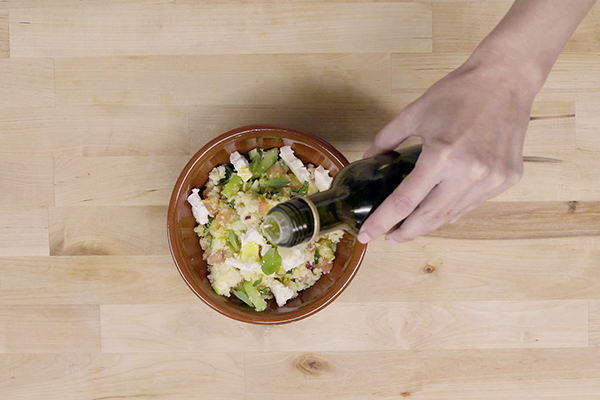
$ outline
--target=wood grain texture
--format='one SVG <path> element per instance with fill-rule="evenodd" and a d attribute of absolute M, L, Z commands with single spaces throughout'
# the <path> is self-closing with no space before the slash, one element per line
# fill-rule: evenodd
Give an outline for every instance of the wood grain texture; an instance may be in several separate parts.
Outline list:
<path fill-rule="evenodd" d="M 109 353 L 152 352 L 224 351 L 285 351 L 364 350 L 508 348 L 573 347 L 586 347 L 588 343 L 588 300 L 520 302 L 474 302 L 340 303 L 334 304 L 308 319 L 289 325 L 268 327 L 249 325 L 228 320 L 203 306 L 187 305 L 173 305 L 101 306 L 102 322 L 102 350 Z M 197 340 L 197 333 L 202 330 L 204 341 Z"/>
<path fill-rule="evenodd" d="M 48 218 L 48 211 L 44 208 L 15 208 L 0 208 L 0 256 L 45 256 L 49 255 Z"/>
<path fill-rule="evenodd" d="M 345 399 L 425 399 L 432 400 L 455 399 L 491 399 L 498 400 L 521 399 L 550 399 L 557 400 L 580 399 L 593 400 L 600 391 L 600 351 L 583 349 L 530 349 L 526 350 L 481 350 L 459 351 L 444 350 L 411 352 L 399 351 L 343 352 L 278 352 L 249 354 L 246 358 L 247 379 L 256 383 L 247 389 L 251 398 L 274 399 L 335 398 L 343 387 Z M 370 383 L 365 385 L 366 376 Z"/>
<path fill-rule="evenodd" d="M 54 65 L 52 59 L 4 59 L 0 58 L 0 94 L 0 107 L 16 107 L 23 106 L 34 107 L 38 106 L 43 107 L 51 107 L 55 105 L 54 77 Z"/>
<path fill-rule="evenodd" d="M 453 249 L 450 245 L 445 249 L 402 246 L 398 247 L 387 245 L 380 240 L 370 245 L 365 259 L 355 279 L 338 300 L 346 302 L 433 301 L 477 301 L 565 299 L 589 299 L 600 298 L 600 252 L 591 250 L 564 250 L 551 245 L 524 245 L 518 244 L 481 251 L 483 245 L 471 245 L 471 249 Z"/>
<path fill-rule="evenodd" d="M 199 398 L 212 400 L 224 399 L 241 400 L 245 399 L 244 364 L 244 355 L 235 353 L 189 354 L 137 354 L 133 355 L 111 354 L 0 354 L 0 371 L 10 371 L 5 380 L 0 380 L 0 390 L 6 398 L 13 400 L 29 400 L 35 398 L 43 398 L 47 400 L 116 399 L 126 398 L 147 399 L 175 399 L 190 400 Z"/>
<path fill-rule="evenodd" d="M 10 52 L 9 37 L 9 25 L 8 10 L 4 10 L 0 9 L 0 58 L 9 57 Z"/>
<path fill-rule="evenodd" d="M 435 52 L 472 52 L 482 40 L 489 34 L 510 8 L 511 4 L 507 2 L 463 2 L 450 3 L 433 3 L 433 21 L 434 39 L 433 48 Z M 600 49 L 600 27 L 598 23 L 600 16 L 600 8 L 596 5 L 584 20 L 563 50 L 567 53 L 597 53 Z"/>
<path fill-rule="evenodd" d="M 256 3 L 220 4 L 198 2 L 192 6 L 111 7 L 15 9 L 10 13 L 11 52 L 14 57 L 48 57 L 153 55 L 292 53 L 430 52 L 432 47 L 431 5 L 407 3 L 360 3 L 350 4 L 318 3 Z M 82 33 L 76 36 L 72 35 L 73 30 Z"/>
<path fill-rule="evenodd" d="M 198 299 L 186 286 L 170 256 L 88 256 L 70 257 L 56 256 L 54 257 L 0 257 L 0 303 L 4 305 L 69 304 L 136 304 L 189 303 L 198 304 Z M 158 280 L 161 284 L 155 285 Z"/>
<path fill-rule="evenodd" d="M 487 203 L 469 213 L 454 224 L 447 224 L 431 234 L 434 236 L 471 239 L 475 238 L 492 240 L 544 238 L 571 236 L 575 237 L 586 236 L 600 237 L 600 227 L 598 223 L 600 216 L 600 202 L 545 202 L 541 203 L 527 202 L 497 202 Z"/>
<path fill-rule="evenodd" d="M 407 92 L 416 91 L 421 92 L 427 89 L 434 83 L 461 65 L 468 57 L 467 53 L 402 54 L 401 54 L 397 53 L 391 55 L 392 92 L 397 95 Z M 595 53 L 591 54 L 577 53 L 571 54 L 567 53 L 560 56 L 545 84 L 542 91 L 557 91 L 562 93 L 599 91 L 600 87 L 600 57 Z"/>
<path fill-rule="evenodd" d="M 100 317 L 98 305 L 16 306 L 0 305 L 0 353 L 60 353 L 97 352 L 100 348 Z"/>
<path fill-rule="evenodd" d="M 136 105 L 145 104 L 163 105 L 226 104 L 237 105 L 244 104 L 291 105 L 335 102 L 352 103 L 366 103 L 378 100 L 389 100 L 389 58 L 388 54 L 371 54 L 259 55 L 232 56 L 228 55 L 116 58 L 98 58 L 56 59 L 56 91 L 59 105 L 104 104 Z"/>
<path fill-rule="evenodd" d="M 118 5 L 133 5 L 137 6 L 142 5 L 146 5 L 150 6 L 160 4 L 173 4 L 176 0 L 2 0 L 0 3 L 0 9 L 36 8 L 45 7 L 62 7 L 66 8 L 76 6 L 95 6 Z"/>
<path fill-rule="evenodd" d="M 578 149 L 598 152 L 600 149 L 600 95 L 595 94 L 589 96 L 584 100 L 579 101 L 577 104 L 577 116 L 576 121 L 577 125 L 576 136 L 576 145 Z"/>
<path fill-rule="evenodd" d="M 189 153 L 189 141 L 187 107 L 170 106 L 166 107 L 130 107 L 114 105 L 110 106 L 50 108 L 0 108 L 0 156 L 59 157 L 64 155 L 75 156 L 99 156 L 136 155 L 140 156 L 167 155 L 185 155 Z"/>
<path fill-rule="evenodd" d="M 128 206 L 168 205 L 174 185 L 183 168 L 189 160 L 189 156 L 173 157 L 88 157 L 62 158 L 55 161 L 54 168 L 54 176 L 56 187 L 56 206 L 111 206 L 115 205 Z M 128 171 L 127 175 L 123 175 L 123 171 Z"/>
<path fill-rule="evenodd" d="M 31 159 L 23 157 L 2 157 L 0 160 L 0 192 L 0 207 L 9 207 L 13 205 L 17 205 L 21 207 L 46 207 L 54 204 L 53 169 L 53 162 L 51 158 L 39 158 Z"/>
<path fill-rule="evenodd" d="M 148 206 L 132 207 L 125 206 L 121 207 L 53 207 L 49 209 L 49 231 L 50 255 L 165 255 L 169 253 L 166 235 L 166 215 L 167 207 L 157 206 Z"/>

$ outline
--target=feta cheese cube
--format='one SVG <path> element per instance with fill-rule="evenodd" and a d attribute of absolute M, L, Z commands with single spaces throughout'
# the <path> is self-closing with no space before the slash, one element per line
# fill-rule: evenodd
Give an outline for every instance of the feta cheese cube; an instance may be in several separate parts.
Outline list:
<path fill-rule="evenodd" d="M 290 248 L 282 247 L 278 247 L 277 249 L 282 259 L 282 268 L 287 271 L 292 269 L 303 264 L 304 263 L 304 259 L 302 250 L 300 246 L 295 246 Z"/>
<path fill-rule="evenodd" d="M 278 281 L 274 280 L 270 287 L 273 294 L 279 307 L 284 306 L 287 301 L 294 296 L 294 291 Z"/>
<path fill-rule="evenodd" d="M 243 179 L 244 182 L 248 181 L 253 175 L 249 168 L 249 164 L 245 157 L 240 154 L 240 153 L 236 151 L 230 155 L 230 160 L 239 176 Z"/>
<path fill-rule="evenodd" d="M 188 203 L 192 206 L 192 212 L 197 222 L 202 225 L 208 223 L 208 217 L 210 214 L 208 210 L 203 203 L 199 195 L 199 189 L 192 189 L 192 194 L 187 198 Z"/>
<path fill-rule="evenodd" d="M 290 169 L 299 180 L 302 183 L 310 180 L 310 175 L 307 169 L 304 165 L 302 161 L 295 156 L 293 151 L 290 146 L 284 146 L 280 148 L 280 156 L 283 161 L 287 164 Z"/>
<path fill-rule="evenodd" d="M 315 178 L 315 184 L 319 191 L 323 191 L 328 190 L 331 186 L 332 181 L 333 183 L 333 178 L 329 175 L 329 171 L 321 166 L 318 166 L 315 170 L 314 174 Z"/>

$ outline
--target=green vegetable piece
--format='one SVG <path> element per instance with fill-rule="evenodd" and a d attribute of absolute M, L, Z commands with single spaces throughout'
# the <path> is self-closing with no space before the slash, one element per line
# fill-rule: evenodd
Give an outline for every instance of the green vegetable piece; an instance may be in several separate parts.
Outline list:
<path fill-rule="evenodd" d="M 320 255 L 319 250 L 317 247 L 314 254 L 314 265 L 316 265 L 318 264 L 320 260 Z"/>
<path fill-rule="evenodd" d="M 261 278 L 253 283 L 253 286 L 256 287 L 262 283 L 262 276 Z"/>
<path fill-rule="evenodd" d="M 298 189 L 293 188 L 291 192 L 292 195 L 295 196 L 303 196 L 307 194 L 309 187 L 309 183 L 306 181 L 304 181 L 304 183 L 302 187 Z"/>
<path fill-rule="evenodd" d="M 247 225 L 240 220 L 238 219 L 236 220 L 230 224 L 230 228 L 235 231 L 245 232 L 247 229 Z"/>
<path fill-rule="evenodd" d="M 242 178 L 238 175 L 234 175 L 229 181 L 223 188 L 221 192 L 224 196 L 228 198 L 228 199 L 236 195 L 240 190 L 242 188 L 243 182 Z"/>
<path fill-rule="evenodd" d="M 251 301 L 248 295 L 244 292 L 239 290 L 233 289 L 231 289 L 231 292 L 239 299 L 249 306 L 254 308 L 254 304 Z"/>
<path fill-rule="evenodd" d="M 256 310 L 260 312 L 266 310 L 267 304 L 259 292 L 257 288 L 253 286 L 251 282 L 245 280 L 243 287 L 250 300 L 253 304 Z"/>
<path fill-rule="evenodd" d="M 233 199 L 229 202 L 227 202 L 227 204 L 230 208 L 235 209 L 235 199 Z"/>
<path fill-rule="evenodd" d="M 254 158 L 252 160 L 249 166 L 250 170 L 253 174 L 253 178 L 257 177 L 256 174 L 257 169 L 263 158 L 263 150 L 259 148 L 256 148 L 256 154 Z"/>
<path fill-rule="evenodd" d="M 225 177 L 220 180 L 219 183 L 224 183 L 229 181 L 234 172 L 233 166 L 230 164 L 226 164 L 225 167 Z"/>
<path fill-rule="evenodd" d="M 281 267 L 282 263 L 282 259 L 276 248 L 273 247 L 267 251 L 262 260 L 262 270 L 266 275 L 270 275 L 277 271 Z"/>
<path fill-rule="evenodd" d="M 258 163 L 256 168 L 253 172 L 253 178 L 259 178 L 270 168 L 277 162 L 279 153 L 279 148 L 272 148 L 263 153 L 261 161 Z"/>
<path fill-rule="evenodd" d="M 254 161 L 259 154 L 259 150 L 260 151 L 262 152 L 262 149 L 258 148 L 254 148 L 248 152 L 248 156 L 252 162 L 253 161 Z"/>
<path fill-rule="evenodd" d="M 290 179 L 281 177 L 270 179 L 264 182 L 264 186 L 269 187 L 274 189 L 278 189 L 282 188 L 290 183 L 291 181 Z"/>
<path fill-rule="evenodd" d="M 214 217 L 209 215 L 208 217 L 208 221 L 207 223 L 203 225 L 205 229 L 208 229 L 212 223 L 214 219 Z"/>
<path fill-rule="evenodd" d="M 236 250 L 236 252 L 240 250 L 240 243 L 238 238 L 234 231 L 233 230 L 229 232 L 227 241 L 230 245 L 235 252 Z"/>

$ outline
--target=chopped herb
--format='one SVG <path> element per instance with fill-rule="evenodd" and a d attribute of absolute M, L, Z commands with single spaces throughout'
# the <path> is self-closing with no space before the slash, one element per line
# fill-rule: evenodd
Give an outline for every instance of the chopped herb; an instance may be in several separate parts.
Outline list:
<path fill-rule="evenodd" d="M 262 260 L 262 270 L 265 275 L 270 275 L 277 271 L 281 267 L 282 263 L 282 259 L 276 248 L 273 247 L 267 251 Z"/>
<path fill-rule="evenodd" d="M 209 215 L 208 217 L 208 221 L 207 223 L 203 225 L 205 229 L 208 229 L 211 225 L 214 219 L 214 217 Z"/>
<path fill-rule="evenodd" d="M 261 284 L 262 282 L 262 276 L 261 278 L 253 283 L 254 288 L 255 287 Z"/>
<path fill-rule="evenodd" d="M 235 296 L 249 306 L 254 308 L 254 304 L 250 301 L 250 299 L 246 293 L 240 290 L 237 290 L 232 288 L 231 291 Z"/>
<path fill-rule="evenodd" d="M 219 182 L 220 184 L 229 181 L 234 171 L 233 166 L 230 164 L 226 164 L 225 167 L 225 177 L 220 180 Z"/>
<path fill-rule="evenodd" d="M 234 231 L 233 230 L 229 232 L 228 236 L 227 241 L 230 245 L 235 252 L 236 250 L 236 252 L 240 250 L 240 243 L 238 238 Z"/>
<path fill-rule="evenodd" d="M 267 295 L 271 293 L 271 292 L 270 288 L 266 287 L 267 288 L 258 289 L 259 293 L 263 295 Z"/>
<path fill-rule="evenodd" d="M 278 177 L 280 178 L 275 178 L 267 180 L 264 182 L 264 186 L 275 189 L 279 189 L 282 188 L 290 183 L 291 181 L 290 179 L 286 178 Z"/>
<path fill-rule="evenodd" d="M 304 181 L 304 183 L 302 187 L 298 189 L 294 188 L 292 189 L 291 194 L 294 196 L 303 196 L 307 194 L 309 186 L 309 183 L 306 181 Z"/>
<path fill-rule="evenodd" d="M 227 202 L 227 204 L 230 208 L 235 209 L 235 199 L 230 200 L 232 201 Z"/>
<path fill-rule="evenodd" d="M 253 178 L 257 178 L 257 171 L 261 162 L 263 158 L 263 150 L 257 147 L 256 152 L 256 153 L 250 164 L 250 170 L 253 174 Z"/>
<path fill-rule="evenodd" d="M 319 250 L 318 247 L 317 247 L 314 254 L 314 265 L 315 265 L 319 264 L 320 258 Z"/>

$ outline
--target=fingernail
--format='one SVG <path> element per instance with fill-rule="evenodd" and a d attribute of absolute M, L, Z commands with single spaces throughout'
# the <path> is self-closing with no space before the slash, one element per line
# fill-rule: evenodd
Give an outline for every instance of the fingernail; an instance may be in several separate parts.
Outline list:
<path fill-rule="evenodd" d="M 359 242 L 363 243 L 364 244 L 368 243 L 372 238 L 370 235 L 365 232 L 363 232 L 359 234 L 357 238 Z"/>

